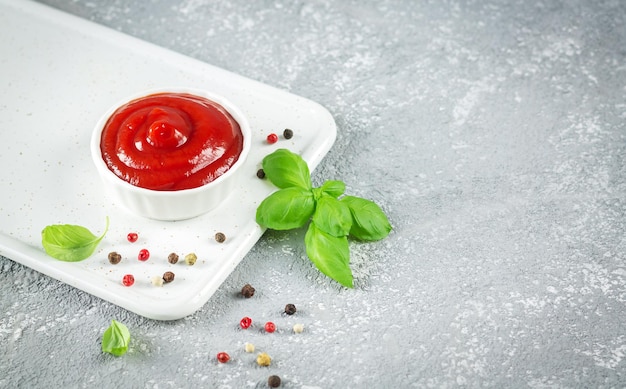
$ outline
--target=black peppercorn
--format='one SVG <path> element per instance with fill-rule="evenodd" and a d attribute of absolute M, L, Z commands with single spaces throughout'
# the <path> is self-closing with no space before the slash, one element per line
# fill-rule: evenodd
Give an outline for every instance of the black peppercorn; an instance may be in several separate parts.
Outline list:
<path fill-rule="evenodd" d="M 295 311 L 297 310 L 295 305 L 293 304 L 287 304 L 285 307 L 285 313 L 289 315 L 292 315 L 297 312 Z"/>
<path fill-rule="evenodd" d="M 114 251 L 108 254 L 108 259 L 111 264 L 118 264 L 121 260 L 121 255 L 118 253 Z"/>
<path fill-rule="evenodd" d="M 268 379 L 268 386 L 272 388 L 276 388 L 280 386 L 281 384 L 281 380 L 279 376 L 275 375 L 271 375 Z"/>
<path fill-rule="evenodd" d="M 255 288 L 250 285 L 251 284 L 247 284 L 242 287 L 241 293 L 245 298 L 249 298 L 253 296 L 255 292 Z"/>
<path fill-rule="evenodd" d="M 291 139 L 293 136 L 293 131 L 290 129 L 285 129 L 283 133 L 284 138 L 287 139 Z"/>
<path fill-rule="evenodd" d="M 256 174 L 259 179 L 261 179 L 265 178 L 265 173 L 263 169 L 261 168 L 262 169 L 258 169 Z"/>
<path fill-rule="evenodd" d="M 219 232 L 215 234 L 215 240 L 219 243 L 223 243 L 226 239 L 225 233 Z"/>
<path fill-rule="evenodd" d="M 169 283 L 173 281 L 175 276 L 173 272 L 169 271 L 166 271 L 163 275 L 163 280 L 165 283 Z"/>
<path fill-rule="evenodd" d="M 179 256 L 175 253 L 170 253 L 168 256 L 168 262 L 171 264 L 176 264 L 178 262 Z"/>

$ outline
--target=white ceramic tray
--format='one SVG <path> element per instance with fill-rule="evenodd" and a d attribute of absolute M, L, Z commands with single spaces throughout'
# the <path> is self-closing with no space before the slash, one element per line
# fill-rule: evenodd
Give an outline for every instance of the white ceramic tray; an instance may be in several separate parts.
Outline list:
<path fill-rule="evenodd" d="M 201 308 L 264 232 L 254 221 L 256 206 L 276 188 L 255 176 L 262 158 L 277 148 L 287 148 L 302 155 L 312 170 L 330 149 L 336 137 L 336 124 L 328 111 L 316 103 L 128 36 L 88 21 L 30 1 L 0 0 L 0 35 L 2 42 L 0 53 L 0 129 L 2 136 L 0 149 L 0 254 L 59 280 L 146 317 L 159 320 L 173 320 L 189 315 Z M 203 88 L 225 96 L 240 107 L 249 119 L 253 132 L 251 152 L 243 171 L 245 177 L 236 193 L 217 210 L 198 218 L 179 222 L 159 222 L 136 217 L 122 209 L 109 198 L 90 158 L 89 141 L 92 129 L 101 114 L 113 104 L 138 91 L 163 87 L 182 87 Z M 98 235 L 103 231 L 107 215 L 110 219 L 109 231 L 93 256 L 81 262 L 66 263 L 47 257 L 41 245 L 41 230 L 48 224 L 79 224 Z M 157 288 L 150 283 L 151 277 L 169 270 L 176 274 L 174 282 Z M 293 128 L 295 135 L 291 140 L 281 139 L 271 146 L 264 140 L 271 131 L 281 134 L 284 128 Z M 118 251 L 124 258 L 119 265 L 111 265 L 107 259 L 109 251 Z M 193 251 L 199 258 L 195 266 L 187 266 L 181 258 Z M 149 249 L 152 257 L 146 262 L 137 261 L 137 254 L 142 247 Z M 121 279 L 127 273 L 135 275 L 136 283 L 131 287 L 122 286 Z M 171 252 L 179 253 L 181 260 L 177 265 L 170 265 L 165 258 Z M 131 230 L 140 234 L 137 242 L 129 243 L 125 237 Z M 219 230 L 227 236 L 226 242 L 219 244 L 212 238 Z"/>

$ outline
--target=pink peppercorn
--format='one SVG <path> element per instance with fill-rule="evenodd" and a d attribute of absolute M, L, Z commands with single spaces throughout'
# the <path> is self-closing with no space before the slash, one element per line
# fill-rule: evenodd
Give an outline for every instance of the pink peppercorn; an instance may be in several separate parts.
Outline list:
<path fill-rule="evenodd" d="M 123 285 L 129 287 L 133 285 L 135 280 L 134 281 L 134 276 L 130 274 L 126 274 L 125 276 L 124 274 L 122 281 Z"/>
<path fill-rule="evenodd" d="M 269 333 L 271 333 L 275 332 L 276 328 L 275 324 L 272 322 L 266 322 L 265 327 L 265 331 Z"/>
<path fill-rule="evenodd" d="M 142 249 L 139 251 L 138 258 L 141 261 L 145 261 L 149 259 L 150 255 L 149 251 L 146 249 Z"/>
<path fill-rule="evenodd" d="M 220 352 L 217 354 L 217 358 L 218 362 L 223 363 L 227 363 L 230 359 L 230 357 L 228 353 L 224 352 Z"/>
<path fill-rule="evenodd" d="M 272 133 L 267 136 L 267 141 L 269 144 L 273 144 L 277 142 L 278 140 L 278 136 L 274 133 Z"/>
<path fill-rule="evenodd" d="M 247 329 L 251 326 L 252 322 L 252 319 L 248 317 L 245 317 L 240 320 L 240 325 L 242 329 Z"/>

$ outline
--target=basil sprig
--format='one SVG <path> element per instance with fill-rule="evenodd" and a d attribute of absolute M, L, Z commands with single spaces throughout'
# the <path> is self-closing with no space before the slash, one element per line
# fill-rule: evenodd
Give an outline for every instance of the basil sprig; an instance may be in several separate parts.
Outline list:
<path fill-rule="evenodd" d="M 83 226 L 66 224 L 50 225 L 45 227 L 42 231 L 42 245 L 46 253 L 56 259 L 68 262 L 75 262 L 83 260 L 90 256 L 95 250 L 97 246 L 104 237 L 109 228 L 109 220 L 107 216 L 105 231 L 99 236 L 94 235 L 93 233 Z"/>
<path fill-rule="evenodd" d="M 111 325 L 104 331 L 102 339 L 102 351 L 117 356 L 121 356 L 127 352 L 130 340 L 130 333 L 127 327 L 123 324 L 115 320 L 112 320 Z"/>
<path fill-rule="evenodd" d="M 353 277 L 350 267 L 349 247 L 348 236 L 363 241 L 375 241 L 385 238 L 392 228 L 386 216 L 379 206 L 371 201 L 353 196 L 344 196 L 345 185 L 342 181 L 334 180 L 325 181 L 319 188 L 312 188 L 309 168 L 302 157 L 285 149 L 279 149 L 264 158 L 262 164 L 265 175 L 279 189 L 262 201 L 256 212 L 256 220 L 259 225 L 276 230 L 288 230 L 302 227 L 309 223 L 305 236 L 305 244 L 307 256 L 320 271 L 346 287 L 353 287 Z"/>

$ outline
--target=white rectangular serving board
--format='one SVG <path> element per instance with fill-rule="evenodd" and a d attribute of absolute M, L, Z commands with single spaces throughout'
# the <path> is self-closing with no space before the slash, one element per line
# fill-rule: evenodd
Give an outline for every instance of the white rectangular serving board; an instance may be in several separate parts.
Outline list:
<path fill-rule="evenodd" d="M 143 316 L 158 320 L 174 320 L 190 315 L 203 306 L 264 232 L 255 222 L 255 211 L 260 202 L 275 189 L 269 182 L 255 177 L 262 158 L 278 148 L 285 148 L 302 155 L 313 170 L 335 142 L 336 126 L 331 114 L 317 103 L 246 78 L 29 0 L 0 0 L 0 132 L 0 254 L 31 268 Z M 252 148 L 242 172 L 242 179 L 237 191 L 216 210 L 194 219 L 177 222 L 161 222 L 137 217 L 124 210 L 110 198 L 90 158 L 89 139 L 95 123 L 108 108 L 128 96 L 151 88 L 188 87 L 205 89 L 223 95 L 241 108 L 252 126 Z M 41 229 L 50 224 L 80 224 L 99 236 L 104 229 L 107 215 L 111 221 L 109 231 L 93 255 L 82 262 L 70 263 L 58 261 L 46 255 L 41 245 Z M 281 135 L 284 128 L 293 128 L 295 136 L 290 140 L 281 139 L 271 146 L 264 140 L 271 131 Z M 168 270 L 175 273 L 175 281 L 158 288 L 151 284 L 151 278 Z M 106 257 L 110 251 L 118 251 L 123 257 L 121 264 L 111 265 Z M 147 262 L 137 261 L 137 254 L 142 247 L 148 249 L 152 255 Z M 183 256 L 194 252 L 199 258 L 194 266 L 185 265 Z M 124 287 L 121 282 L 124 274 L 134 274 L 134 286 Z M 172 266 L 166 259 L 170 252 L 178 253 L 182 261 Z M 140 234 L 137 242 L 129 243 L 125 237 L 131 230 Z M 226 242 L 219 244 L 213 238 L 217 231 L 228 236 Z"/>

